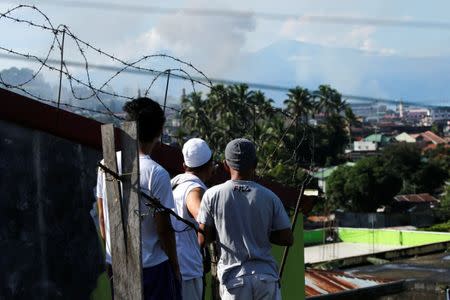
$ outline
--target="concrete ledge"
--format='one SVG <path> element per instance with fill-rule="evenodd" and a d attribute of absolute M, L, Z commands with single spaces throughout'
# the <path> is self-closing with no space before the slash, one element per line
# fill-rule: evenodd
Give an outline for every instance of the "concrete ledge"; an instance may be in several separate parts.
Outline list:
<path fill-rule="evenodd" d="M 350 267 L 368 264 L 367 258 L 372 257 L 389 260 L 396 259 L 417 256 L 434 253 L 441 252 L 446 250 L 450 248 L 450 241 L 445 241 L 447 242 L 442 242 L 418 246 L 414 246 L 410 247 L 393 250 L 391 250 L 363 255 L 329 260 L 326 262 L 321 262 L 308 264 L 308 266 L 315 268 L 326 265 L 330 265 L 337 266 L 341 268 Z"/>

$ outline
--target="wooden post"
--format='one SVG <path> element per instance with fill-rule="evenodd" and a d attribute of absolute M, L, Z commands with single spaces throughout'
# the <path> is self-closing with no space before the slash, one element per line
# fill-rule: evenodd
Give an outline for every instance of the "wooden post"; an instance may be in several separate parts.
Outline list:
<path fill-rule="evenodd" d="M 137 143 L 137 128 L 135 122 L 126 122 L 121 125 L 120 135 L 122 162 L 121 170 L 118 172 L 116 156 L 114 129 L 113 124 L 102 125 L 102 137 L 104 164 L 109 169 L 116 173 L 123 174 L 122 178 L 120 182 L 109 174 L 105 173 L 111 246 L 114 292 L 114 299 L 143 299 L 142 265 L 141 250 L 140 209 L 139 162 Z"/>

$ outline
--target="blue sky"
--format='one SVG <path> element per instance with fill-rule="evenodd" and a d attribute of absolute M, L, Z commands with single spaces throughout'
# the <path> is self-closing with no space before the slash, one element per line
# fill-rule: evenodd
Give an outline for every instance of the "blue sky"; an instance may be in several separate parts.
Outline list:
<path fill-rule="evenodd" d="M 210 18 L 179 15 L 136 14 L 125 12 L 70 8 L 49 5 L 49 1 L 21 1 L 21 3 L 35 4 L 48 15 L 54 24 L 66 24 L 82 39 L 91 42 L 104 50 L 129 60 L 148 54 L 166 51 L 190 61 L 211 77 L 222 77 L 236 62 L 236 58 L 245 53 L 255 52 L 280 40 L 294 40 L 331 47 L 344 47 L 386 55 L 414 57 L 450 57 L 450 30 L 390 27 L 368 25 L 324 24 L 309 22 L 304 19 L 288 19 L 284 21 L 269 21 L 257 18 L 251 18 L 238 20 L 216 17 Z M 276 13 L 286 13 L 302 15 L 345 16 L 368 18 L 450 22 L 450 2 L 443 0 L 426 1 L 386 0 L 356 0 L 260 1 L 255 0 L 243 1 L 217 1 L 195 0 L 183 1 L 152 1 L 150 5 L 169 7 L 217 8 Z M 25 26 L 14 25 L 0 18 L 0 30 L 2 34 L 2 46 L 42 55 L 49 43 L 50 36 L 31 30 Z M 69 46 L 65 57 L 80 61 L 80 56 L 76 54 L 74 45 Z M 20 2 L 14 1 L 0 1 L 0 12 L 12 7 Z M 91 63 L 111 63 L 106 58 L 93 55 L 89 58 Z M 35 19 L 36 15 L 25 9 L 14 16 Z M 4 60 L 0 61 L 0 69 L 21 63 Z M 115 2 L 125 4 L 149 5 L 149 1 Z"/>

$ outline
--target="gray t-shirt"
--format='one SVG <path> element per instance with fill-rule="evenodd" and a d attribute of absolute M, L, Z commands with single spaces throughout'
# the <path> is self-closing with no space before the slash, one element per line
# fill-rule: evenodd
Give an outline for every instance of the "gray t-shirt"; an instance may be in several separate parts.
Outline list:
<path fill-rule="evenodd" d="M 271 254 L 271 245 L 269 238 L 271 231 L 286 229 L 291 227 L 290 221 L 280 199 L 270 190 L 253 181 L 230 180 L 220 185 L 214 186 L 205 192 L 197 219 L 199 223 L 216 227 L 221 253 L 218 265 L 218 273 L 219 279 L 223 285 L 233 279 L 243 275 L 254 274 L 267 274 L 277 279 L 278 275 L 276 262 Z"/>

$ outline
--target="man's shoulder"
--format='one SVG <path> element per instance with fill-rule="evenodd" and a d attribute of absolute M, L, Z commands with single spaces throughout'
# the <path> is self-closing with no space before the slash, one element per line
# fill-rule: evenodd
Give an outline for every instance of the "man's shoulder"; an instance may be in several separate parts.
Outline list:
<path fill-rule="evenodd" d="M 212 196 L 217 194 L 223 191 L 229 190 L 230 188 L 229 181 L 227 181 L 225 182 L 211 187 L 205 191 L 205 195 Z"/>
<path fill-rule="evenodd" d="M 149 157 L 141 157 L 140 162 L 140 166 L 141 172 L 150 172 L 157 176 L 166 176 L 170 178 L 169 174 L 165 168 L 163 167 L 158 163 Z"/>
<path fill-rule="evenodd" d="M 255 188 L 261 193 L 267 196 L 268 197 L 274 198 L 278 198 L 278 197 L 273 191 L 266 187 L 260 184 L 261 183 L 254 182 Z"/>

